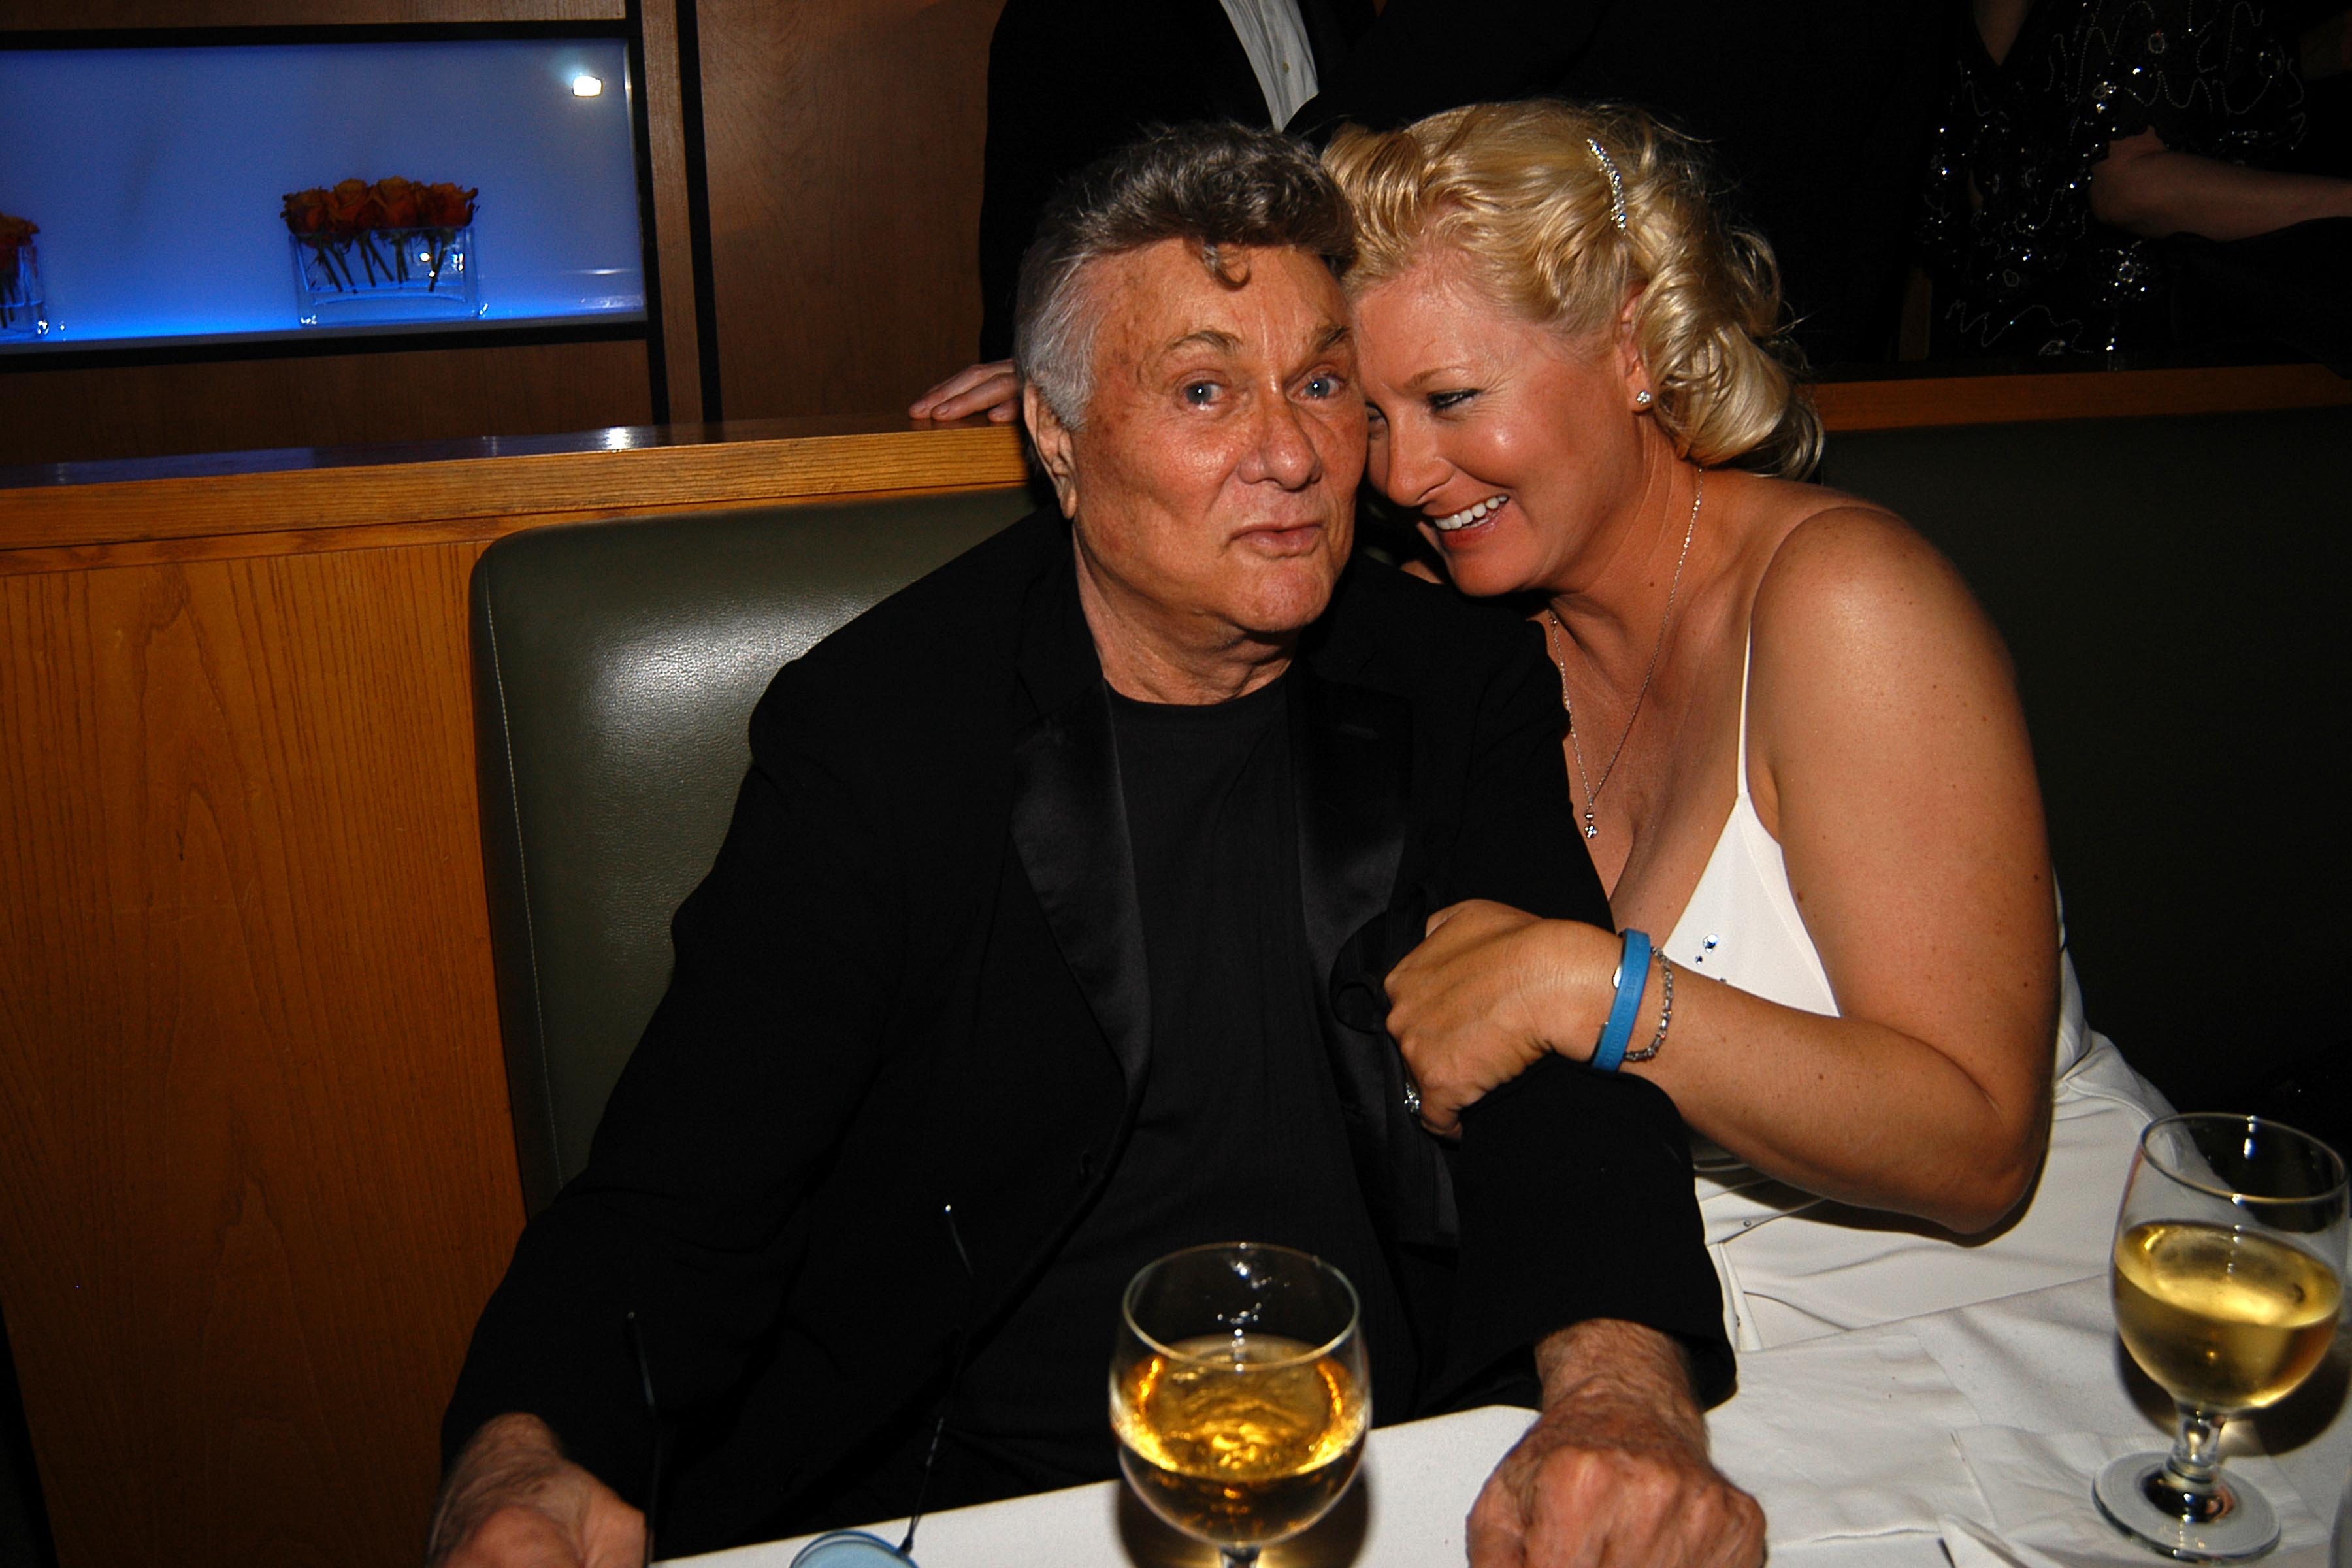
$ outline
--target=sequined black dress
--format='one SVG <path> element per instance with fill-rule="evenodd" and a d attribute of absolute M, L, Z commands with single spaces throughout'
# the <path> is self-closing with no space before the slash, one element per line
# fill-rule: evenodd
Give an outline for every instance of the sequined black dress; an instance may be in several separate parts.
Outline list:
<path fill-rule="evenodd" d="M 2141 349 L 2168 342 L 2168 265 L 2162 247 L 2097 222 L 2090 209 L 2090 172 L 2112 142 L 2153 128 L 2170 149 L 2249 163 L 2294 145 L 2304 132 L 2304 92 L 2293 38 L 2271 24 L 2257 0 L 2040 0 L 2001 64 L 1993 63 L 1972 26 L 1931 159 L 1922 245 L 1937 283 L 1941 347 L 2019 355 Z"/>

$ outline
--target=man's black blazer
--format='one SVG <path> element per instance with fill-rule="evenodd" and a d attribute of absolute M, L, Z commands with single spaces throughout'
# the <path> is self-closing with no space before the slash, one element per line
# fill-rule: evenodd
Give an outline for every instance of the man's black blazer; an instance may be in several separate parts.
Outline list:
<path fill-rule="evenodd" d="M 1105 684 L 1077 599 L 1068 525 L 1040 512 L 882 604 L 780 672 L 751 720 L 752 764 L 715 867 L 674 920 L 674 980 L 612 1098 L 585 1169 L 529 1227 L 479 1326 L 444 1427 L 448 1450 L 503 1411 L 541 1415 L 579 1460 L 633 1500 L 642 1494 L 651 1431 L 623 1315 L 635 1312 L 663 1413 L 681 1429 L 664 1503 L 666 1554 L 790 1533 L 925 1419 L 962 1336 L 984 1333 L 1041 1269 L 1117 1158 L 1150 1049 L 1146 976 Z M 1459 1146 L 1444 1152 L 1402 1113 L 1399 1060 L 1379 1028 L 1378 981 L 1429 910 L 1473 895 L 1605 923 L 1609 912 L 1574 826 L 1560 758 L 1558 687 L 1527 624 L 1360 560 L 1287 675 L 1308 952 L 1335 991 L 1322 1021 L 1361 1183 L 1384 1242 L 1445 1263 L 1450 1300 L 1411 1301 L 1425 1377 L 1418 1415 L 1492 1388 L 1492 1373 L 1556 1326 L 1602 1315 L 1653 1324 L 1693 1348 L 1703 1391 L 1718 1396 L 1730 1371 L 1677 1114 L 1654 1086 L 1549 1059 L 1470 1111 Z"/>

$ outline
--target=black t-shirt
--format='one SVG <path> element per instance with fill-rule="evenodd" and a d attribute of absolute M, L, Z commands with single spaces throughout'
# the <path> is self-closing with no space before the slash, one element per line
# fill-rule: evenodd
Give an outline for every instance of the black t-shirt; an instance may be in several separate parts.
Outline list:
<path fill-rule="evenodd" d="M 1416 1369 L 1402 1308 L 1360 1192 L 1319 1026 L 1304 934 L 1285 681 L 1277 680 L 1246 697 L 1211 706 L 1160 706 L 1112 696 L 1114 728 L 1145 941 L 1152 1026 L 1150 1064 L 1136 1122 L 1106 1185 L 1036 1287 L 965 1368 L 953 1405 L 948 1489 L 961 1495 L 1039 1489 L 1116 1475 L 1105 1383 L 1124 1288 L 1136 1271 L 1160 1255 L 1194 1244 L 1247 1239 L 1292 1246 L 1328 1259 L 1357 1286 L 1374 1373 L 1375 1411 L 1405 1412 Z"/>

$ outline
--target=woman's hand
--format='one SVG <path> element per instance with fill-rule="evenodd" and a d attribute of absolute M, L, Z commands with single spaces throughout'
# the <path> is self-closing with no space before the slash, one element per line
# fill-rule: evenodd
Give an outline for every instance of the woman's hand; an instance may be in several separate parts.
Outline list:
<path fill-rule="evenodd" d="M 1459 1134 L 1459 1111 L 1523 1071 L 1549 1049 L 1580 1058 L 1589 1055 L 1613 992 L 1611 973 L 1620 944 L 1614 936 L 1580 922 L 1542 920 L 1500 903 L 1475 900 L 1449 906 L 1429 918 L 1424 941 L 1393 968 L 1388 977 L 1389 1026 L 1420 1089 L 1423 1125 L 1447 1138 Z"/>

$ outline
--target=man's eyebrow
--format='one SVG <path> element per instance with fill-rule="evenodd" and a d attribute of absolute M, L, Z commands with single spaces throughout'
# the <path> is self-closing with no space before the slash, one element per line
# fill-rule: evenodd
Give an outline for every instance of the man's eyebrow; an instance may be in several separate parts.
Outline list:
<path fill-rule="evenodd" d="M 1177 338 L 1164 346 L 1160 354 L 1163 356 L 1192 347 L 1205 347 L 1227 353 L 1237 351 L 1241 347 L 1239 338 L 1220 329 L 1203 328 Z"/>
<path fill-rule="evenodd" d="M 1314 344 L 1314 353 L 1318 354 L 1326 353 L 1349 342 L 1352 336 L 1352 328 L 1347 322 L 1335 322 L 1326 327 Z"/>

